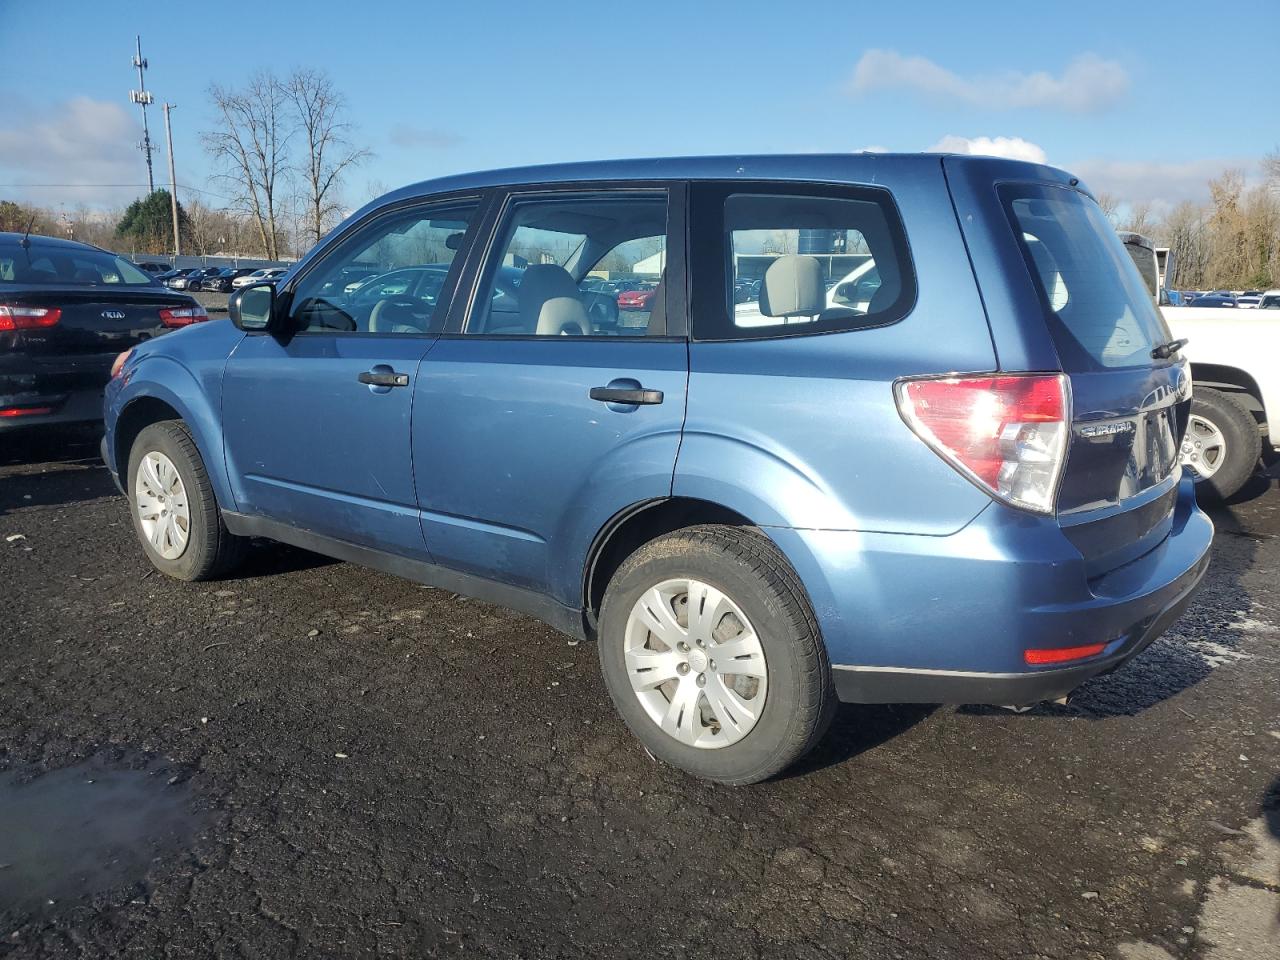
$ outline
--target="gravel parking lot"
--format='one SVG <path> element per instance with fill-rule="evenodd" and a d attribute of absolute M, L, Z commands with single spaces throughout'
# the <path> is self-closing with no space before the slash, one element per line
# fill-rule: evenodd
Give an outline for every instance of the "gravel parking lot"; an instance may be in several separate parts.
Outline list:
<path fill-rule="evenodd" d="M 185 585 L 151 573 L 89 432 L 0 442 L 0 957 L 272 957 L 276 956 L 1050 958 L 1280 958 L 1280 489 L 1259 479 L 1230 507 L 1218 509 L 1214 564 L 1200 599 L 1174 630 L 1123 672 L 1090 683 L 1068 707 L 1044 706 L 1024 714 L 980 708 L 844 707 L 817 753 L 782 779 L 747 789 L 712 788 L 654 764 L 620 725 L 598 675 L 595 650 L 506 611 L 292 549 L 263 544 L 236 580 Z"/>

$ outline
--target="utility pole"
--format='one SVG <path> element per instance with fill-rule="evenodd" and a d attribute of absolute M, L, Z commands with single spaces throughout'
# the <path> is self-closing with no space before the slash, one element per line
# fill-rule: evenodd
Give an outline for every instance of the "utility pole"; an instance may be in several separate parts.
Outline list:
<path fill-rule="evenodd" d="M 176 268 L 176 258 L 181 255 L 181 248 L 178 203 L 176 191 L 176 179 L 172 135 L 171 130 L 170 111 L 176 107 L 166 101 L 163 106 L 168 153 L 168 161 L 170 181 L 171 207 L 174 239 L 175 263 Z"/>
<path fill-rule="evenodd" d="M 144 139 L 139 147 L 145 155 L 148 171 L 149 189 L 152 194 L 155 190 L 152 163 L 152 155 L 153 149 L 149 136 L 146 107 L 153 102 L 152 94 L 146 90 L 145 85 L 144 72 L 148 65 L 147 61 L 141 56 L 140 34 L 136 38 L 136 53 L 132 62 L 137 69 L 140 90 L 130 90 L 130 102 L 141 105 L 144 129 Z"/>

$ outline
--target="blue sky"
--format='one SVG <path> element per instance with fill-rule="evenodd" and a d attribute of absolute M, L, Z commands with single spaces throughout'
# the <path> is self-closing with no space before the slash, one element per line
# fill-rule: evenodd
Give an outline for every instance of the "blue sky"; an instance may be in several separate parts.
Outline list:
<path fill-rule="evenodd" d="M 179 184 L 219 193 L 198 136 L 215 122 L 206 91 L 212 81 L 236 86 L 257 68 L 322 67 L 348 99 L 358 141 L 376 156 L 349 178 L 344 194 L 351 205 L 367 200 L 372 190 L 459 171 L 544 161 L 677 154 L 929 149 L 941 144 L 1045 158 L 1126 199 L 1164 204 L 1205 196 L 1204 181 L 1230 166 L 1254 168 L 1262 154 L 1280 148 L 1280 74 L 1274 54 L 1277 0 L 1229 3 L 896 3 L 712 2 L 578 3 L 274 2 L 169 5 L 73 0 L 0 0 L 0 198 L 98 206 L 127 203 L 146 182 L 137 109 L 128 103 L 134 33 L 141 33 L 151 92 L 178 105 L 174 118 Z M 163 145 L 162 114 L 152 109 L 152 137 Z M 157 180 L 168 179 L 158 154 Z"/>

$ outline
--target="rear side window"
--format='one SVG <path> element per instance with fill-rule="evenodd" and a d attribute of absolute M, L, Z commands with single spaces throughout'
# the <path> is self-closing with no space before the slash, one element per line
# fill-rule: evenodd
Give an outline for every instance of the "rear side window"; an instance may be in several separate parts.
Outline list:
<path fill-rule="evenodd" d="M 915 284 L 905 237 L 894 205 L 883 190 L 783 184 L 761 185 L 704 186 L 695 204 L 695 230 L 701 230 L 705 242 L 696 242 L 695 272 L 695 334 L 698 339 L 741 339 L 832 332 L 884 325 L 903 318 L 915 300 Z M 713 263 L 707 251 L 712 249 L 721 262 Z"/>
<path fill-rule="evenodd" d="M 1151 350 L 1170 337 L 1138 270 L 1118 235 L 1095 202 L 1072 188 L 1036 184 L 1003 184 L 998 190 L 1043 305 L 1049 327 L 1064 365 L 1071 371 L 1151 365 Z"/>

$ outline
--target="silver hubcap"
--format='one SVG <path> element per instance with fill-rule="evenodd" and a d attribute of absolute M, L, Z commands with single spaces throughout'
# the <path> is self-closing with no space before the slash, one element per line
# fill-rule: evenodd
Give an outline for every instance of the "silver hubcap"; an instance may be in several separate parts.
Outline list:
<path fill-rule="evenodd" d="M 664 581 L 644 593 L 630 612 L 624 640 L 625 665 L 634 693 L 651 720 L 680 743 L 699 748 L 719 748 L 733 744 L 748 734 L 758 721 L 765 704 L 768 674 L 763 648 L 745 613 L 728 595 L 703 581 L 682 578 Z"/>
<path fill-rule="evenodd" d="M 135 503 L 143 533 L 154 550 L 164 559 L 173 560 L 181 556 L 187 545 L 190 532 L 190 515 L 186 492 L 179 473 L 170 459 L 158 450 L 145 455 L 140 463 L 135 477 L 134 490 Z"/>
<path fill-rule="evenodd" d="M 1225 460 L 1226 450 L 1226 442 L 1223 433 L 1213 422 L 1198 414 L 1192 414 L 1189 419 L 1187 430 L 1180 451 L 1181 463 L 1195 472 L 1197 481 L 1206 479 L 1214 475 Z"/>

